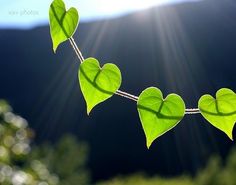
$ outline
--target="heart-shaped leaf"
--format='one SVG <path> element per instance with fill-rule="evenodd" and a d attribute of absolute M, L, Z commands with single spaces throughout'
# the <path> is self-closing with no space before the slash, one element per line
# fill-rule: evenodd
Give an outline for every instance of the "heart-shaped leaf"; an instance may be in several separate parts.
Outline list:
<path fill-rule="evenodd" d="M 200 111 L 204 118 L 208 121 L 214 126 L 222 131 L 227 134 L 228 138 L 229 137 L 232 141 L 233 139 L 232 133 L 234 125 L 236 121 L 236 95 L 232 90 L 225 88 L 221 88 L 223 89 L 218 90 L 216 94 L 216 99 L 214 98 L 210 95 L 205 95 L 200 98 L 198 105 Z"/>
<path fill-rule="evenodd" d="M 168 95 L 164 100 L 162 93 L 159 89 L 154 87 L 150 87 L 150 88 L 145 89 L 140 95 L 138 99 L 137 106 L 137 107 L 141 121 L 146 137 L 146 143 L 148 148 L 149 148 L 153 141 L 157 138 L 177 125 L 184 116 L 185 112 L 185 104 L 181 97 L 175 94 L 172 94 Z"/>
<path fill-rule="evenodd" d="M 64 2 L 61 0 L 54 0 L 50 6 L 49 12 L 50 28 L 51 36 L 53 44 L 53 49 L 55 53 L 58 46 L 58 45 L 70 38 L 74 33 L 75 32 L 78 25 L 79 20 L 79 16 L 77 10 L 74 8 L 70 8 L 67 12 L 66 10 Z"/>
<path fill-rule="evenodd" d="M 121 84 L 122 79 L 121 78 L 121 73 L 119 69 L 116 65 L 109 63 L 105 64 L 101 69 L 99 62 L 96 59 L 92 58 L 87 58 L 80 66 L 78 76 L 81 89 L 82 92 L 87 104 L 87 113 L 89 114 L 93 107 L 111 97 L 119 88 Z"/>

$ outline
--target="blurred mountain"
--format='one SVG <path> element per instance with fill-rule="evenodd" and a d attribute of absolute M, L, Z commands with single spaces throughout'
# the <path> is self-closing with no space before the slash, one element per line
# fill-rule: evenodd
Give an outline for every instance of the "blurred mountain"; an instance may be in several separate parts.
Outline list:
<path fill-rule="evenodd" d="M 148 151 L 145 146 L 145 137 L 139 120 L 135 102 L 115 96 L 95 108 L 89 117 L 86 115 L 85 104 L 78 85 L 77 74 L 79 63 L 69 43 L 61 45 L 56 54 L 53 53 L 49 30 L 49 26 L 27 30 L 0 30 L 0 97 L 8 100 L 17 112 L 27 119 L 36 132 L 36 140 L 40 143 L 46 140 L 56 141 L 61 135 L 69 132 L 88 142 L 91 148 L 89 159 L 89 165 L 92 170 L 94 180 L 107 178 L 119 174 L 125 174 L 140 171 L 145 171 L 150 174 L 156 173 L 167 176 L 179 174 L 183 172 L 194 173 L 205 164 L 209 156 L 213 153 L 217 153 L 224 157 L 234 144 L 224 134 L 210 125 L 199 115 L 186 116 L 177 127 L 158 139 Z M 197 106 L 197 102 L 201 95 L 208 93 L 214 95 L 219 88 L 226 87 L 236 90 L 236 77 L 235 73 L 236 65 L 236 2 L 232 0 L 208 0 L 195 3 L 190 3 L 158 7 L 114 19 L 88 23 L 81 23 L 74 37 L 86 58 L 92 56 L 99 59 L 101 63 L 112 62 L 120 67 L 123 77 L 122 90 L 138 95 L 144 89 L 150 86 L 155 86 L 161 89 L 165 95 L 173 92 L 182 96 L 186 102 L 187 107 L 192 108 Z"/>

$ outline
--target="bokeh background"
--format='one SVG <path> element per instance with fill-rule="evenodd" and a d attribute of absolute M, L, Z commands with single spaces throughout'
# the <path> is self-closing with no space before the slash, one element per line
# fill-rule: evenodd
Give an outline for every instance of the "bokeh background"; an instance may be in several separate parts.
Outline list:
<path fill-rule="evenodd" d="M 226 135 L 213 127 L 199 115 L 186 115 L 182 121 L 173 129 L 155 141 L 148 151 L 145 145 L 145 137 L 139 120 L 135 102 L 115 96 L 95 108 L 88 117 L 86 113 L 86 106 L 80 90 L 77 75 L 79 62 L 69 43 L 65 43 L 59 47 L 56 54 L 53 53 L 48 23 L 48 9 L 51 2 L 47 1 L 11 0 L 7 1 L 1 0 L 0 15 L 0 97 L 6 101 L 1 100 L 0 109 L 1 118 L 0 137 L 0 184 L 6 185 L 37 184 L 41 185 L 54 184 L 72 185 L 89 184 L 141 184 L 184 184 L 235 185 L 236 161 L 235 143 L 229 140 Z M 117 1 L 94 0 L 80 1 L 65 1 L 68 6 L 74 6 L 78 8 L 80 13 L 80 23 L 74 38 L 85 57 L 97 57 L 101 63 L 112 62 L 120 67 L 123 78 L 121 89 L 136 95 L 140 94 L 142 90 L 150 86 L 155 86 L 161 89 L 165 95 L 173 92 L 182 96 L 188 108 L 195 108 L 201 95 L 208 93 L 214 95 L 219 88 L 228 87 L 235 91 L 236 85 L 236 0 L 219 0 L 185 1 L 181 0 Z M 17 126 L 11 126 L 19 119 L 25 123 L 23 127 Z M 234 128 L 234 139 L 236 133 Z"/>

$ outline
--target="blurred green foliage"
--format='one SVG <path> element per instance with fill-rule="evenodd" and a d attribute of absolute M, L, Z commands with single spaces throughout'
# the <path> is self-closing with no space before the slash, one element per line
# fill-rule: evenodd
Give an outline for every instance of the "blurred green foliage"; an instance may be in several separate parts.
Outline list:
<path fill-rule="evenodd" d="M 107 181 L 96 184 L 98 185 L 192 185 L 194 184 L 191 178 L 182 176 L 184 177 L 171 178 L 153 177 L 148 177 L 143 174 L 135 174 L 137 175 L 133 175 L 126 177 L 122 177 L 122 176 L 114 178 L 114 179 Z"/>
<path fill-rule="evenodd" d="M 27 121 L 21 117 L 13 113 L 10 106 L 4 101 L 0 99 L 0 184 L 3 185 L 57 185 L 59 181 L 58 176 L 50 173 L 46 165 L 40 161 L 36 159 L 28 162 L 27 159 L 30 154 L 31 150 L 30 144 L 33 133 L 28 127 Z"/>
<path fill-rule="evenodd" d="M 221 164 L 223 163 L 219 157 L 218 156 L 212 157 L 209 161 L 207 166 L 204 170 L 200 171 L 196 179 L 196 184 L 199 185 L 236 185 L 236 149 L 233 149 L 230 153 L 225 162 L 225 165 Z"/>
<path fill-rule="evenodd" d="M 40 147 L 35 147 L 32 152 L 31 158 L 29 158 L 29 161 L 36 159 L 39 159 L 45 163 L 49 169 L 55 173 L 59 176 L 60 180 L 59 185 L 89 185 L 89 174 L 85 167 L 86 162 L 87 158 L 88 148 L 86 144 L 77 141 L 75 137 L 68 135 L 66 135 L 56 144 L 53 146 L 49 144 L 45 144 Z"/>
<path fill-rule="evenodd" d="M 154 177 L 148 177 L 143 174 L 137 174 L 129 176 L 124 176 L 116 177 L 110 180 L 98 183 L 97 185 L 153 185 L 236 185 L 236 149 L 232 149 L 232 150 L 226 160 L 224 166 L 222 160 L 217 156 L 212 157 L 209 161 L 206 167 L 198 172 L 198 174 L 194 178 L 187 176 L 182 176 L 174 178 L 165 178 L 156 176 Z"/>
<path fill-rule="evenodd" d="M 13 113 L 11 108 L 6 101 L 0 99 L 0 185 L 89 185 L 89 174 L 84 167 L 86 162 L 87 146 L 83 143 L 78 142 L 73 136 L 64 136 L 57 144 L 53 145 L 45 144 L 41 146 L 36 146 L 32 148 L 30 145 L 32 138 L 34 135 L 33 131 L 29 129 L 27 121 L 21 117 Z"/>

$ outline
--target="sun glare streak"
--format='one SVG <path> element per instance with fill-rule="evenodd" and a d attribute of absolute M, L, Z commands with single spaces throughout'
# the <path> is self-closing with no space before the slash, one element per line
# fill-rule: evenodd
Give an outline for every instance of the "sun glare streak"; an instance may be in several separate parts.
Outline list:
<path fill-rule="evenodd" d="M 151 6 L 148 2 L 144 1 L 136 1 L 134 2 L 133 0 L 129 1 L 108 1 L 102 0 L 104 1 L 100 1 L 99 4 L 97 3 L 98 10 L 101 12 L 103 12 L 109 15 L 109 14 L 113 14 L 117 12 L 124 11 L 129 11 L 133 9 L 140 9 L 147 8 Z"/>
<path fill-rule="evenodd" d="M 71 74 L 77 74 L 77 65 L 78 67 L 77 58 L 72 51 L 70 55 L 65 58 L 69 59 L 64 61 L 60 69 L 51 80 L 51 82 L 48 82 L 48 87 L 36 101 L 35 99 L 35 105 L 32 109 L 32 114 L 36 119 L 35 128 L 42 130 L 40 137 L 49 137 L 44 133 L 55 133 L 62 128 L 65 127 L 65 123 L 62 121 L 65 114 L 69 114 L 67 111 L 71 109 L 73 104 L 67 104 L 72 101 L 70 99 L 74 97 L 73 94 L 77 92 L 73 89 L 78 85 L 77 77 L 73 79 Z M 45 123 L 43 128 L 41 124 L 45 122 L 50 123 L 49 125 L 45 125 Z M 80 111 L 77 106 L 74 110 Z M 52 97 L 51 95 L 53 91 L 54 92 Z M 43 130 L 48 131 L 43 133 Z"/>
<path fill-rule="evenodd" d="M 212 83 L 207 80 L 207 73 L 197 53 L 196 53 L 192 43 L 188 36 L 188 32 L 184 29 L 187 25 L 183 25 L 178 15 L 175 8 L 171 7 L 165 7 L 163 10 L 160 6 L 159 11 L 153 12 L 154 21 L 153 30 L 152 34 L 158 38 L 159 42 L 158 44 L 161 50 L 159 54 L 161 55 L 162 61 L 158 61 L 154 64 L 153 62 L 153 69 L 159 70 L 157 73 L 161 71 L 161 75 L 169 92 L 167 93 L 175 92 L 182 95 L 186 101 L 186 107 L 190 106 L 197 105 L 197 101 L 199 97 L 199 91 L 197 86 L 198 76 L 201 75 L 201 77 L 206 79 L 205 86 L 212 87 Z M 194 145 L 199 151 L 199 155 L 192 155 L 192 164 L 197 166 L 202 160 L 206 154 L 207 149 L 203 139 L 204 135 L 201 131 L 198 125 L 192 124 L 184 127 L 178 132 L 182 132 L 181 138 L 176 132 L 174 135 L 179 158 L 183 162 L 183 166 L 187 164 L 183 159 L 184 153 L 178 149 L 180 144 L 185 142 L 187 147 L 185 151 L 191 151 Z M 212 143 L 212 147 L 214 151 L 218 151 L 218 146 L 213 143 L 217 143 L 216 142 L 212 132 L 206 125 L 205 128 L 207 131 L 207 140 Z M 197 123 L 197 119 L 192 117 L 192 123 Z M 186 138 L 185 133 L 189 133 L 191 137 Z M 182 92 L 182 89 L 188 90 L 186 92 Z"/>
<path fill-rule="evenodd" d="M 102 38 L 103 40 L 105 35 L 106 36 L 105 34 L 107 33 L 106 31 L 108 27 L 108 21 L 104 21 L 100 26 L 99 24 L 99 29 L 97 29 L 97 32 L 95 36 L 94 34 L 95 38 L 94 43 L 92 48 L 91 49 L 91 54 L 92 56 L 95 55 L 95 54 L 101 46 Z M 88 37 L 92 36 L 93 35 L 88 35 Z"/>
<path fill-rule="evenodd" d="M 113 1 L 101 0 L 98 2 L 94 2 L 98 12 L 102 12 L 108 15 L 110 15 L 114 14 L 118 12 L 125 12 L 130 11 L 141 10 L 149 8 L 153 6 L 156 6 L 165 4 L 181 2 L 181 0 L 145 0 L 147 1 L 139 0 L 132 0 L 126 1 L 128 0 Z"/>

